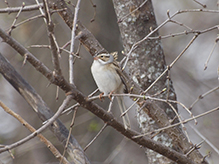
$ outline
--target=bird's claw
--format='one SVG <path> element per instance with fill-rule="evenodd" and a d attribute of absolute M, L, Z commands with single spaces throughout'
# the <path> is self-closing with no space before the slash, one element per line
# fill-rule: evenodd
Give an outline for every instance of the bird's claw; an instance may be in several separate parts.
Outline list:
<path fill-rule="evenodd" d="M 103 101 L 104 99 L 103 94 L 105 93 L 100 93 L 99 97 L 100 101 Z"/>

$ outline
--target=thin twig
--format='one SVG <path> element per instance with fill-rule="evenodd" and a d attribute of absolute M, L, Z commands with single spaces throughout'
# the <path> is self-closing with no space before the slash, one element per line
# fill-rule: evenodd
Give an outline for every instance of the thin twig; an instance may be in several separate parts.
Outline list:
<path fill-rule="evenodd" d="M 95 20 L 96 14 L 96 5 L 92 2 L 94 1 L 90 0 L 90 4 L 91 2 L 93 9 L 94 7 L 94 11 L 93 18 L 89 21 L 92 22 Z"/>
<path fill-rule="evenodd" d="M 170 84 L 171 81 L 170 76 L 170 70 L 168 70 L 166 80 L 167 78 L 167 88 L 161 91 L 161 92 L 167 90 L 166 99 L 168 101 L 170 93 L 170 87 L 171 89 Z"/>
<path fill-rule="evenodd" d="M 106 164 L 112 163 L 113 160 L 125 146 L 127 142 L 127 139 L 125 138 L 121 139 L 123 140 L 117 145 L 119 146 L 116 146 L 114 150 L 112 152 L 103 163 Z"/>
<path fill-rule="evenodd" d="M 45 18 L 45 15 L 40 14 L 42 15 L 37 15 L 30 18 L 26 19 L 25 20 L 20 22 L 15 25 L 11 26 L 14 28 L 12 29 L 16 28 L 21 25 L 28 22 L 42 17 Z M 66 9 L 61 9 L 63 10 L 55 10 L 51 12 L 51 14 L 55 12 L 59 12 L 64 10 Z M 24 11 L 24 7 L 23 10 L 21 11 Z M 39 8 L 41 8 L 40 6 Z"/>
<path fill-rule="evenodd" d="M 179 121 L 178 123 L 177 123 L 170 125 L 169 125 L 165 127 L 154 130 L 150 132 L 145 133 L 140 135 L 135 136 L 132 138 L 137 138 L 152 134 L 153 133 L 165 130 L 171 128 L 172 128 L 181 124 Z M 195 119 L 205 116 L 218 110 L 219 110 L 219 107 L 215 107 L 217 108 L 214 108 L 206 112 L 200 114 L 196 116 L 193 117 L 195 118 L 189 118 L 185 120 L 182 121 L 183 125 L 184 124 Z"/>
<path fill-rule="evenodd" d="M 80 105 L 81 104 L 77 103 L 75 104 L 70 107 L 66 109 L 62 112 L 62 115 L 66 113 L 67 113 L 67 115 L 74 110 L 76 109 L 74 108 L 78 108 Z"/>
<path fill-rule="evenodd" d="M 202 144 L 203 144 L 204 140 L 202 141 L 196 145 L 197 144 L 193 145 L 193 146 L 186 154 L 187 158 L 189 155 L 190 154 L 195 150 L 200 149 Z"/>
<path fill-rule="evenodd" d="M 73 63 L 74 64 L 79 57 L 80 60 L 81 56 L 80 58 L 79 53 L 81 48 L 81 44 L 82 45 L 80 41 L 79 44 L 77 51 L 77 52 L 73 55 L 78 57 L 74 58 Z"/>
<path fill-rule="evenodd" d="M 214 45 L 209 55 L 207 60 L 204 65 L 204 70 L 206 70 L 208 65 L 208 63 L 212 55 L 217 43 L 218 39 L 218 37 L 215 41 Z"/>
<path fill-rule="evenodd" d="M 192 0 L 195 2 L 200 5 L 204 8 L 208 7 L 206 6 L 208 5 L 203 4 L 200 2 L 196 0 Z"/>
<path fill-rule="evenodd" d="M 108 112 L 111 112 L 112 107 L 115 96 L 112 96 L 110 103 L 109 102 Z"/>
<path fill-rule="evenodd" d="M 136 99 L 129 108 L 125 109 L 127 110 L 125 111 L 121 114 L 121 117 L 125 115 L 140 99 L 148 100 L 147 99 L 155 101 L 159 101 L 167 103 L 167 104 L 172 103 L 178 104 L 182 106 L 190 115 L 190 116 L 194 118 L 195 124 L 197 124 L 197 120 L 195 119 L 193 114 L 192 113 L 185 105 L 178 101 L 168 99 L 167 101 L 167 99 L 163 99 L 149 96 L 144 95 L 130 94 L 112 94 L 112 96 L 120 96 L 135 97 Z M 88 96 L 87 101 L 92 101 L 100 98 L 98 97 L 100 96 L 95 96 L 91 97 L 89 97 Z M 108 95 L 103 95 L 103 97 L 108 97 Z"/>
<path fill-rule="evenodd" d="M 217 10 L 201 9 L 185 9 L 177 11 L 176 15 L 177 14 L 179 14 L 191 12 L 201 12 L 214 13 L 219 13 L 219 11 Z"/>
<path fill-rule="evenodd" d="M 39 1 L 37 0 L 35 0 L 38 6 L 39 6 L 39 10 L 41 14 L 45 16 L 44 12 L 43 11 L 42 7 L 45 7 L 44 3 L 41 7 Z M 47 21 L 45 17 L 44 20 L 45 24 Z"/>
<path fill-rule="evenodd" d="M 92 92 L 92 93 L 88 95 L 88 99 L 89 98 L 91 97 L 99 91 L 98 87 L 97 89 Z"/>
<path fill-rule="evenodd" d="M 25 143 L 36 136 L 41 133 L 47 128 L 59 117 L 62 112 L 66 107 L 70 101 L 71 101 L 72 97 L 71 95 L 68 95 L 61 105 L 56 113 L 43 125 L 38 129 L 29 135 L 22 139 L 10 145 L 6 145 L 5 147 L 0 149 L 0 153 L 5 152 L 3 151 L 7 151 L 19 146 L 19 145 L 23 145 L 21 144 Z"/>
<path fill-rule="evenodd" d="M 139 98 L 133 102 L 129 107 L 130 108 L 128 108 L 122 113 L 121 113 L 120 117 L 123 117 L 133 106 L 137 104 L 137 102 L 141 99 Z"/>
<path fill-rule="evenodd" d="M 51 46 L 49 45 L 32 45 L 27 47 L 28 48 L 46 48 L 51 49 Z M 61 47 L 59 47 L 61 53 L 63 51 L 69 54 L 70 52 L 70 51 L 65 49 Z M 80 59 L 81 59 L 81 57 L 77 55 L 76 55 L 73 53 L 72 55 L 77 58 Z"/>
<path fill-rule="evenodd" d="M 62 161 L 65 164 L 69 164 L 69 163 L 64 156 L 63 157 L 60 153 L 50 141 L 45 138 L 42 134 L 38 134 L 37 137 L 39 137 L 41 141 L 45 144 L 58 160 Z M 33 133 L 34 132 L 37 130 L 34 128 L 19 115 L 6 106 L 3 102 L 0 101 L 0 105 L 5 111 L 6 112 L 15 118 L 23 125 L 29 130 Z"/>
<path fill-rule="evenodd" d="M 198 36 L 198 34 L 197 34 L 194 36 L 193 37 L 187 45 L 179 55 L 174 59 L 172 63 L 168 66 L 167 67 L 159 77 L 144 91 L 144 94 L 148 92 L 160 78 L 165 74 L 167 74 L 165 73 L 173 67 L 173 66 L 185 52 L 191 45 L 195 40 Z"/>
<path fill-rule="evenodd" d="M 182 26 L 186 28 L 191 31 L 193 31 L 193 29 L 186 25 L 175 20 L 172 20 L 171 18 L 170 22 L 174 23 L 180 26 Z"/>
<path fill-rule="evenodd" d="M 85 146 L 84 151 L 86 151 L 88 147 L 92 144 L 103 131 L 107 126 L 106 122 L 104 125 L 96 135 L 89 143 Z"/>
<path fill-rule="evenodd" d="M 127 54 L 127 57 L 123 66 L 122 70 L 124 70 L 126 66 L 132 52 L 136 49 L 138 45 L 142 43 L 144 41 L 148 39 L 149 39 L 150 36 L 156 32 L 162 27 L 166 24 L 171 21 L 171 19 L 175 17 L 177 15 L 188 12 L 202 12 L 215 13 L 219 13 L 219 11 L 218 10 L 214 10 L 198 9 L 184 9 L 186 10 L 181 10 L 177 11 L 171 16 L 169 16 L 167 20 L 166 20 L 161 24 L 158 26 L 153 30 L 146 36 L 142 39 L 132 45 L 131 48 Z"/>
<path fill-rule="evenodd" d="M 74 84 L 74 70 L 73 72 L 74 59 L 72 53 L 74 53 L 74 49 L 75 37 L 76 26 L 78 18 L 79 7 L 80 5 L 81 0 L 78 0 L 76 5 L 75 10 L 73 24 L 71 34 L 71 44 L 70 48 L 69 61 L 69 80 L 70 84 Z"/>
<path fill-rule="evenodd" d="M 127 20 L 127 17 L 135 12 L 141 8 L 147 1 L 148 0 L 145 0 L 143 3 L 130 12 L 124 16 L 118 19 L 118 23 L 120 23 L 124 21 L 126 18 Z"/>
<path fill-rule="evenodd" d="M 66 151 L 68 146 L 71 135 L 71 134 L 73 127 L 76 115 L 77 111 L 77 107 L 73 109 L 75 110 L 74 111 L 71 124 L 70 125 L 69 133 L 67 139 L 66 143 L 62 156 L 65 156 Z M 63 162 L 61 161 L 60 161 L 60 164 Z"/>
<path fill-rule="evenodd" d="M 43 3 L 45 8 L 45 12 L 44 14 L 41 8 L 39 8 L 42 15 L 45 15 L 45 19 L 44 19 L 47 26 L 48 32 L 48 36 L 50 41 L 52 56 L 53 57 L 52 60 L 54 68 L 55 75 L 62 75 L 62 74 L 59 61 L 59 57 L 61 57 L 60 52 L 59 46 L 56 40 L 54 33 L 54 25 L 52 21 L 49 7 L 47 0 L 43 0 Z M 36 0 L 37 2 L 39 1 L 37 0 Z"/>
<path fill-rule="evenodd" d="M 80 105 L 81 104 L 77 103 L 72 106 L 64 110 L 62 113 L 63 114 L 67 113 L 68 114 L 75 109 L 76 107 L 77 109 Z M 88 95 L 88 99 L 89 98 L 91 97 L 99 91 L 98 87 L 97 89 L 92 92 L 92 93 Z M 69 113 L 68 113 L 68 112 L 69 112 Z"/>
<path fill-rule="evenodd" d="M 219 149 L 213 144 L 203 135 L 193 126 L 191 125 L 189 125 L 195 132 L 198 136 L 204 140 L 219 156 Z"/>
<path fill-rule="evenodd" d="M 9 1 L 5 0 L 5 3 L 8 8 L 10 7 L 8 2 Z"/>
<path fill-rule="evenodd" d="M 197 120 L 195 119 L 193 114 L 192 113 L 189 109 L 190 108 L 188 108 L 182 103 L 178 101 L 167 99 L 169 100 L 165 100 L 160 98 L 150 97 L 150 96 L 146 99 L 154 100 L 155 101 L 159 101 L 167 103 L 173 103 L 178 104 L 184 108 L 190 115 L 190 116 L 194 118 L 195 124 L 197 124 Z"/>
<path fill-rule="evenodd" d="M 149 38 L 147 37 L 149 37 L 157 31 L 167 23 L 169 22 L 170 18 L 173 18 L 174 17 L 176 13 L 174 14 L 173 15 L 173 16 L 169 18 L 165 21 L 152 31 L 146 36 L 142 39 L 132 45 L 130 50 L 129 51 L 127 55 L 127 57 L 124 63 L 122 70 L 124 70 L 126 66 L 131 54 L 137 47 L 137 45 L 138 45 L 147 39 Z"/>
<path fill-rule="evenodd" d="M 23 20 L 25 21 L 20 22 L 15 25 L 14 24 L 14 28 L 16 28 L 21 25 L 30 21 L 40 18 L 44 17 L 44 15 L 37 15 L 35 16 L 34 16 L 30 18 Z"/>
<path fill-rule="evenodd" d="M 189 108 L 190 112 L 194 106 L 198 101 L 202 99 L 206 96 L 210 94 L 219 89 L 219 86 L 218 86 L 214 88 L 201 95 L 198 96 L 198 97 L 192 104 Z"/>
<path fill-rule="evenodd" d="M 20 11 L 20 9 L 23 7 L 13 7 L 7 6 L 9 7 L 0 9 L 0 13 L 10 13 L 8 14 Z M 29 5 L 24 7 L 22 11 L 24 12 L 28 11 L 29 12 L 30 11 L 37 10 L 41 7 L 43 7 L 43 4 L 41 3 L 39 3 L 39 5 L 34 4 L 36 5 Z"/>
<path fill-rule="evenodd" d="M 188 141 L 188 142 L 192 144 L 192 143 L 189 137 L 185 127 L 182 120 L 177 111 L 173 106 L 171 103 L 167 102 L 167 104 L 171 107 L 178 119 L 180 124 L 181 125 L 183 130 L 184 130 L 185 135 Z"/>
<path fill-rule="evenodd" d="M 15 27 L 15 24 L 24 7 L 25 5 L 25 3 L 23 2 L 21 7 L 14 20 L 8 32 L 8 33 L 10 36 L 12 31 Z"/>
<path fill-rule="evenodd" d="M 209 28 L 202 30 L 196 30 L 186 31 L 175 33 L 170 34 L 161 36 L 162 35 L 153 37 L 149 37 L 147 38 L 151 40 L 156 39 L 167 39 L 167 38 L 179 36 L 191 34 L 198 34 L 196 33 L 201 34 L 214 30 L 217 30 L 218 29 L 218 25 L 214 25 L 216 26 L 213 26 Z"/>
<path fill-rule="evenodd" d="M 55 100 L 57 101 L 59 97 L 59 87 L 57 85 L 56 89 Z"/>

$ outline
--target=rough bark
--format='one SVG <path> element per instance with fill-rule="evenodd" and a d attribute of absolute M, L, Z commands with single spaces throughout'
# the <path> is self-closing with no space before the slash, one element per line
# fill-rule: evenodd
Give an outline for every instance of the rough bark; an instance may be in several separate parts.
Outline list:
<path fill-rule="evenodd" d="M 157 27 L 155 16 L 151 0 L 146 1 L 142 0 L 114 0 L 114 5 L 118 20 L 119 24 L 118 22 L 125 51 L 126 53 L 131 49 L 132 45 L 147 36 L 151 31 Z M 134 81 L 145 91 L 162 73 L 166 69 L 166 65 L 164 53 L 161 44 L 160 40 L 151 40 L 147 39 L 139 45 L 132 53 L 127 66 L 129 70 L 131 76 Z M 175 115 L 170 106 L 165 103 L 160 102 L 155 104 L 150 102 L 145 106 L 147 107 L 142 110 L 137 109 L 137 117 L 142 133 L 152 131 L 158 127 L 163 127 L 169 124 L 169 122 Z M 162 133 L 158 135 L 155 139 L 164 144 L 168 145 L 173 148 L 183 153 L 185 153 L 190 148 L 190 144 L 183 133 L 179 127 L 175 127 L 175 128 L 164 131 L 167 133 Z M 168 74 L 166 74 L 149 90 L 148 94 L 152 95 L 157 93 L 165 88 L 169 88 L 168 91 L 158 96 L 160 98 L 167 99 L 176 100 L 176 96 L 171 80 L 167 79 Z M 164 157 L 159 155 L 155 152 L 149 150 L 145 151 L 148 156 L 149 163 L 167 163 L 171 161 Z M 201 163 L 202 157 L 200 153 L 197 151 L 190 156 L 196 163 Z M 158 31 L 153 33 L 153 36 L 159 36 Z M 177 106 L 173 104 L 176 110 Z"/>

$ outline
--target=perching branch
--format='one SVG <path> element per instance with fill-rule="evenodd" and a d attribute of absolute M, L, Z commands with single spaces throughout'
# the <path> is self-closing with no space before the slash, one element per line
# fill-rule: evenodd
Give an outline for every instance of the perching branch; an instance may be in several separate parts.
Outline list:
<path fill-rule="evenodd" d="M 5 33 L 1 28 L 0 30 L 0 35 L 4 41 L 14 48 L 15 50 L 21 54 L 21 56 L 28 56 L 27 60 L 52 83 L 57 85 L 68 94 L 72 95 L 72 98 L 76 100 L 81 106 L 87 109 L 100 118 L 106 123 L 111 126 L 116 130 L 121 133 L 128 138 L 132 140 L 138 144 L 153 150 L 165 156 L 174 161 L 177 161 L 183 164 L 192 164 L 193 162 L 182 154 L 170 148 L 151 139 L 146 137 L 142 137 L 141 139 L 132 138 L 140 134 L 136 132 L 131 130 L 126 130 L 121 123 L 118 122 L 111 113 L 109 113 L 95 103 L 87 101 L 85 96 L 72 85 L 69 84 L 64 78 L 60 76 L 56 76 L 54 81 L 51 75 L 51 71 L 44 65 L 40 62 L 28 51 L 21 45 L 16 41 Z M 15 84 L 16 90 L 20 91 L 15 78 L 12 79 L 12 77 L 16 77 L 12 74 L 7 80 L 10 82 L 11 79 L 13 80 L 12 84 Z M 27 101 L 32 101 L 30 100 L 32 96 L 31 94 L 31 96 L 27 95 L 28 96 L 23 96 L 25 97 Z M 63 134 L 68 134 L 68 132 L 66 128 L 64 128 L 64 130 Z M 34 107 L 35 111 L 38 111 L 38 106 Z M 6 73 L 5 69 L 4 71 L 0 72 L 3 74 Z M 57 120 L 57 121 L 60 125 L 62 123 Z M 43 109 L 48 112 L 48 109 Z M 38 62 L 40 65 L 39 67 L 37 64 Z M 43 115 L 39 117 L 46 117 Z M 50 115 L 49 119 L 51 117 L 51 113 Z M 21 93 L 22 95 L 22 92 L 18 92 Z M 42 101 L 41 98 L 40 101 Z M 12 72 L 14 71 L 9 71 Z"/>

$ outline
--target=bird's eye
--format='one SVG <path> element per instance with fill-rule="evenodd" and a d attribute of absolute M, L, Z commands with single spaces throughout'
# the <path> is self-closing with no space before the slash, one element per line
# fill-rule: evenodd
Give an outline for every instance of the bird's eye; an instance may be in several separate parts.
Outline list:
<path fill-rule="evenodd" d="M 102 58 L 103 58 L 103 55 L 99 56 Z"/>

